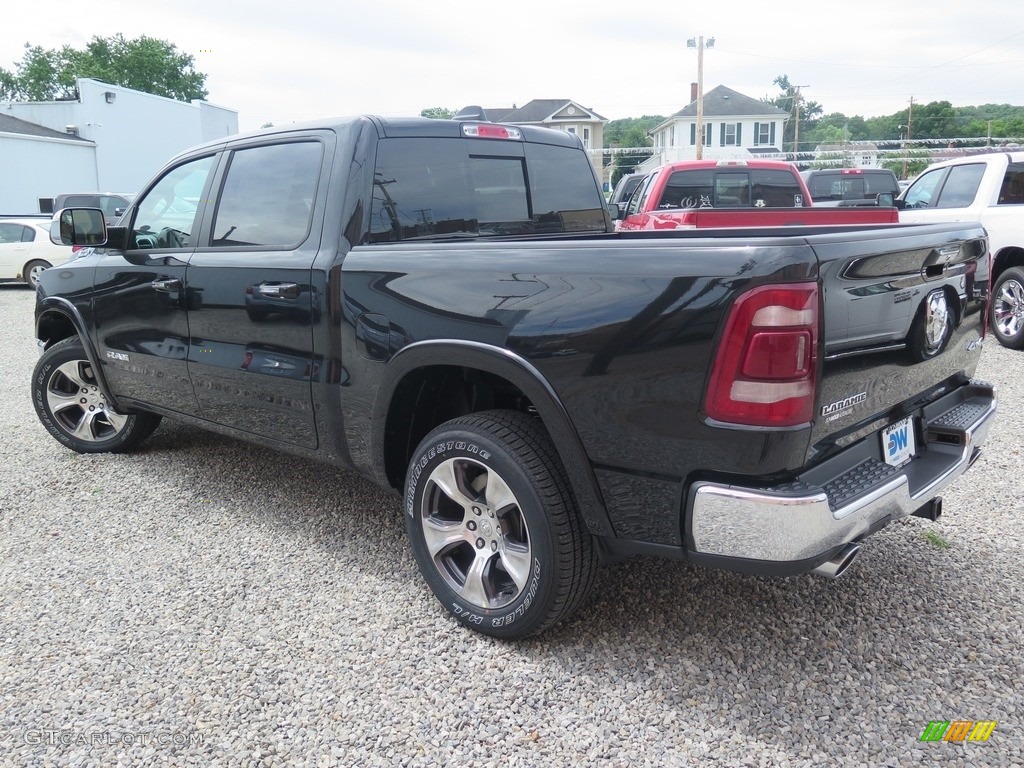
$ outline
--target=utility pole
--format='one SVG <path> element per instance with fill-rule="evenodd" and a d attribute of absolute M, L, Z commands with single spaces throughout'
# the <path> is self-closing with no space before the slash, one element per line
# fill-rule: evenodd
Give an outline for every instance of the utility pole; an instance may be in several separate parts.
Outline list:
<path fill-rule="evenodd" d="M 912 95 L 909 100 L 908 119 L 907 124 L 906 139 L 904 143 L 902 174 L 902 178 L 906 179 L 908 172 L 908 165 L 909 159 L 907 153 L 909 151 L 907 146 L 911 137 L 912 115 L 912 110 L 914 102 L 914 98 Z"/>
<path fill-rule="evenodd" d="M 798 162 L 799 148 L 799 129 L 800 125 L 799 116 L 800 103 L 802 99 L 802 95 L 800 89 L 804 87 L 811 87 L 808 85 L 794 85 L 795 92 L 793 96 L 795 110 L 794 141 L 793 149 L 794 153 L 794 162 Z"/>
<path fill-rule="evenodd" d="M 699 160 L 703 158 L 704 136 L 703 99 L 703 52 L 705 48 L 714 48 L 715 38 L 710 36 L 705 44 L 703 34 L 696 39 L 692 38 L 687 40 L 687 48 L 697 48 L 698 60 L 697 103 L 695 158 Z"/>

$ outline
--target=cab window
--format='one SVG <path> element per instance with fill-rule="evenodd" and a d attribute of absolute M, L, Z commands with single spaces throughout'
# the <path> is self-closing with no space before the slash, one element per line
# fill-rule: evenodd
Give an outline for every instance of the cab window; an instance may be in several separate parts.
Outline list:
<path fill-rule="evenodd" d="M 214 162 L 213 155 L 194 160 L 171 169 L 150 189 L 138 204 L 130 234 L 129 249 L 181 249 L 194 244 L 193 237 L 203 191 Z"/>

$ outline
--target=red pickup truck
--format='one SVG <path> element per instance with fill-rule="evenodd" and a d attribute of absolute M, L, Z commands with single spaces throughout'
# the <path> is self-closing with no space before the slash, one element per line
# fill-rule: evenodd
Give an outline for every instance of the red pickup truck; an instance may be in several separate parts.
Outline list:
<path fill-rule="evenodd" d="M 801 175 L 792 163 L 769 160 L 694 160 L 666 164 L 653 171 L 641 181 L 628 203 L 618 208 L 618 228 L 622 230 L 650 230 L 801 225 L 856 225 L 898 223 L 898 210 L 892 206 L 814 207 L 810 193 Z"/>

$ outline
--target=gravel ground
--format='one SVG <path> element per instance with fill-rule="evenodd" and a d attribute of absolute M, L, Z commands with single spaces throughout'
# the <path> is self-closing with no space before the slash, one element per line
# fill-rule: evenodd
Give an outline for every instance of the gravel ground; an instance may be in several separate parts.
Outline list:
<path fill-rule="evenodd" d="M 28 392 L 35 357 L 30 290 L 0 287 L 0 383 L 8 402 L 0 411 L 0 463 L 0 766 L 256 765 L 667 766 L 1024 765 L 1024 611 L 1021 606 L 1023 454 L 1015 423 L 1024 385 L 1024 354 L 988 345 L 978 374 L 1000 385 L 1001 413 L 983 458 L 945 497 L 944 517 L 935 524 L 914 518 L 889 527 L 868 541 L 858 562 L 837 582 L 809 576 L 767 580 L 648 558 L 602 568 L 594 600 L 572 620 L 529 642 L 503 643 L 463 630 L 443 614 L 419 576 L 406 543 L 398 502 L 358 476 L 168 422 L 133 455 L 79 456 L 58 445 L 37 422 Z M 997 720 L 989 742 L 959 744 L 918 741 L 929 720 Z"/>

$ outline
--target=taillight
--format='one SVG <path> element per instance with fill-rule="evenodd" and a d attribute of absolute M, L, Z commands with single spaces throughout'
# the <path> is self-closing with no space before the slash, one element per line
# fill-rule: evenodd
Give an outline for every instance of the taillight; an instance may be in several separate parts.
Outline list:
<path fill-rule="evenodd" d="M 723 338 L 713 365 L 706 405 L 708 416 L 719 421 L 755 426 L 784 427 L 810 422 L 813 417 L 818 354 L 819 312 L 817 286 L 814 282 L 765 286 L 753 289 L 738 297 L 728 317 Z"/>

